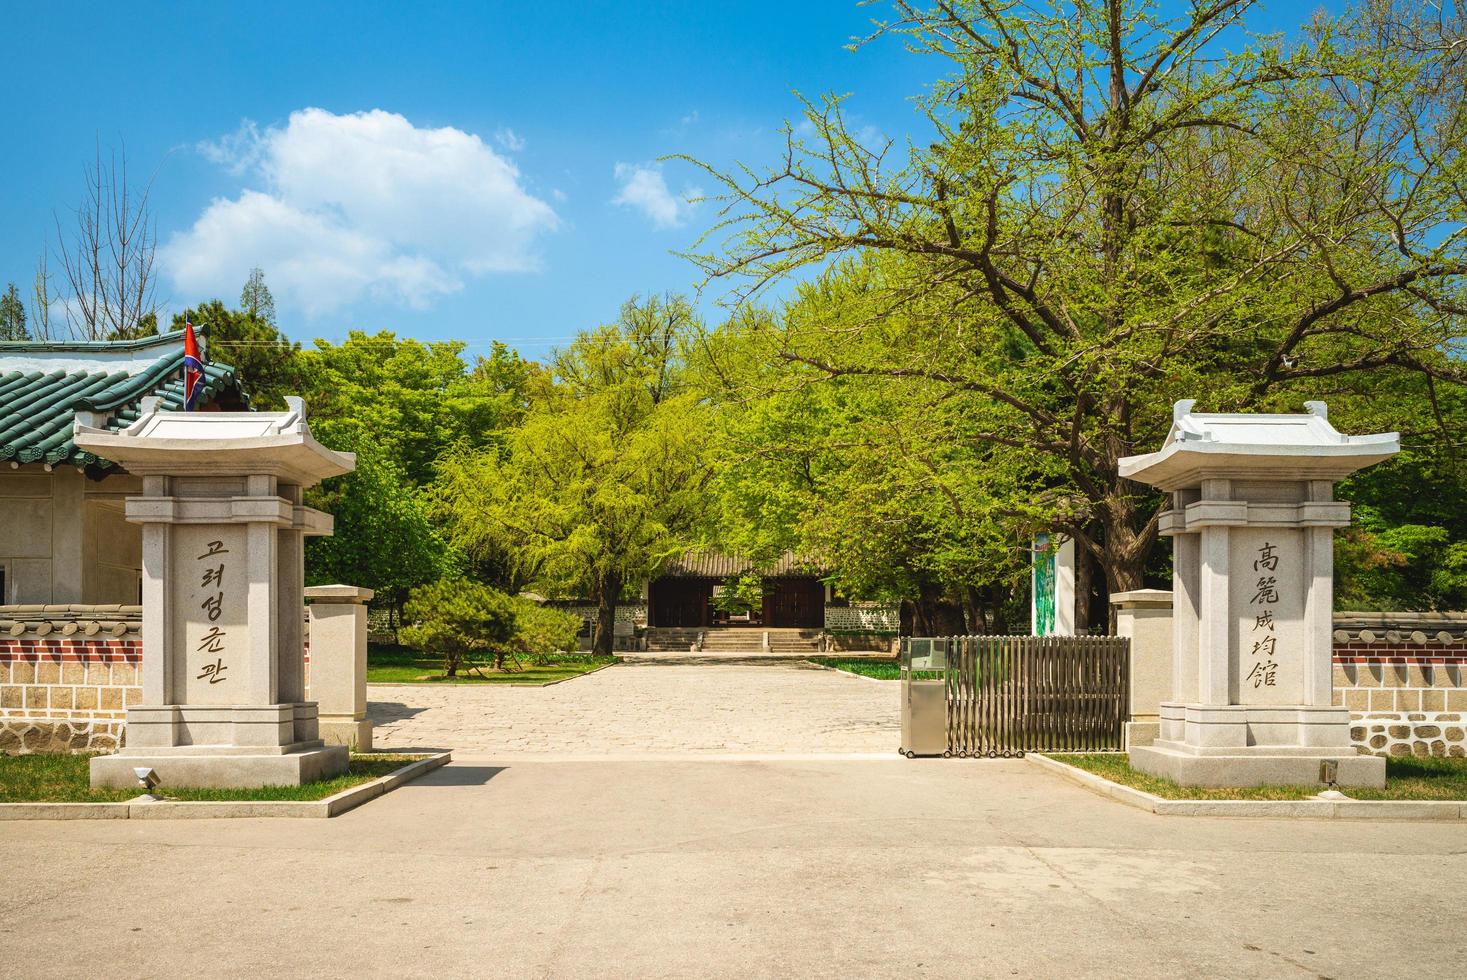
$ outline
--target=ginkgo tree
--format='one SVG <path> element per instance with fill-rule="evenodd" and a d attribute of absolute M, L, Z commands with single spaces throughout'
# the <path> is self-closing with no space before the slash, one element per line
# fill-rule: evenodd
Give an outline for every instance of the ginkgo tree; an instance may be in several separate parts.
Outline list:
<path fill-rule="evenodd" d="M 628 589 L 642 584 L 693 541 L 704 514 L 704 491 L 710 475 L 707 408 L 687 380 L 687 342 L 699 329 L 688 302 L 675 297 L 629 300 L 616 323 L 586 332 L 552 358 L 553 385 L 536 400 L 522 424 L 509 435 L 504 451 L 463 447 L 443 459 L 433 491 L 436 510 L 445 520 L 453 544 L 472 557 L 512 566 L 520 582 L 556 597 L 590 597 L 598 606 L 592 641 L 596 653 L 612 652 L 616 611 Z"/>
<path fill-rule="evenodd" d="M 1297 411 L 1305 398 L 1326 398 L 1342 430 L 1358 418 L 1391 422 L 1370 400 L 1375 375 L 1417 376 L 1430 386 L 1463 380 L 1455 349 L 1467 330 L 1467 176 L 1462 15 L 1404 3 L 1372 2 L 1333 18 L 1318 15 L 1290 41 L 1247 33 L 1252 0 L 1198 0 L 1176 5 L 1130 0 L 1075 4 L 944 0 L 927 4 L 900 2 L 877 35 L 898 35 L 942 66 L 941 77 L 919 101 L 930 140 L 864 145 L 836 97 L 809 103 L 804 126 L 789 128 L 785 155 L 768 169 L 707 170 L 720 184 L 724 218 L 693 254 L 711 279 L 733 281 L 744 297 L 785 276 L 813 274 L 825 285 L 854 274 L 846 258 L 884 259 L 859 265 L 860 290 L 839 290 L 782 318 L 775 357 L 798 383 L 865 378 L 950 391 L 964 407 L 962 423 L 935 433 L 1040 462 L 1043 479 L 1017 474 L 1013 500 L 1043 503 L 1049 526 L 1070 533 L 1102 569 L 1110 592 L 1140 587 L 1157 542 L 1160 497 L 1119 477 L 1117 459 L 1157 448 L 1170 425 L 1170 403 L 1188 397 L 1211 411 Z M 1384 407 L 1415 414 L 1424 402 Z M 1430 419 L 1398 420 L 1419 429 Z"/>

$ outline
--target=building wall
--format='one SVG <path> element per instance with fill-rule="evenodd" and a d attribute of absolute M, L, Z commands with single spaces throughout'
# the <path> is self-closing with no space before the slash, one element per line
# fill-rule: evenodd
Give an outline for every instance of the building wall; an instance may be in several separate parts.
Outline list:
<path fill-rule="evenodd" d="M 826 604 L 825 611 L 825 630 L 854 631 L 866 630 L 877 633 L 898 632 L 900 625 L 899 608 L 895 605 L 871 603 L 854 603 L 844 606 Z"/>
<path fill-rule="evenodd" d="M 1379 628 L 1337 629 L 1334 648 L 1335 703 L 1351 709 L 1351 742 L 1366 752 L 1397 756 L 1467 756 L 1467 636 L 1462 629 L 1395 629 L 1386 624 Z M 1400 620 L 1412 619 L 1411 614 L 1401 614 Z M 1421 625 L 1415 622 L 1401 622 L 1404 626 Z"/>
<path fill-rule="evenodd" d="M 72 467 L 59 467 L 49 473 L 40 464 L 30 464 L 0 472 L 0 551 L 0 564 L 6 571 L 5 595 L 0 596 L 0 604 L 137 603 L 141 566 L 141 535 L 138 527 L 126 522 L 122 514 L 125 495 L 142 491 L 139 479 L 120 473 L 99 481 L 90 480 Z"/>

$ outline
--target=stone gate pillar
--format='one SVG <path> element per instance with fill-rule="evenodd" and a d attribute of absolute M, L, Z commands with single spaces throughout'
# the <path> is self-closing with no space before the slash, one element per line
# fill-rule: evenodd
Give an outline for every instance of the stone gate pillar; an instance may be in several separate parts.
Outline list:
<path fill-rule="evenodd" d="M 1120 460 L 1120 476 L 1157 487 L 1170 495 L 1170 507 L 1161 517 L 1161 533 L 1174 539 L 1173 638 L 1170 698 L 1160 703 L 1160 736 L 1149 746 L 1134 746 L 1130 757 L 1135 768 L 1188 785 L 1308 784 L 1321 782 L 1322 762 L 1332 761 L 1339 785 L 1384 785 L 1384 759 L 1356 755 L 1349 739 L 1349 709 L 1332 705 L 1332 538 L 1334 529 L 1349 524 L 1349 504 L 1332 499 L 1335 482 L 1400 450 L 1397 434 L 1344 436 L 1332 427 L 1323 402 L 1308 402 L 1305 415 L 1193 414 L 1191 400 L 1176 403 L 1173 427 L 1160 451 Z"/>
<path fill-rule="evenodd" d="M 367 604 L 375 595 L 372 589 L 337 584 L 305 588 L 305 596 L 311 600 L 309 611 L 310 649 L 309 696 L 318 704 L 320 735 L 327 744 L 345 745 L 359 752 L 371 752 L 373 725 L 366 717 L 367 637 L 368 633 Z"/>
<path fill-rule="evenodd" d="M 142 701 L 127 711 L 126 747 L 117 754 L 92 760 L 92 785 L 133 787 L 135 766 L 153 768 L 164 786 L 244 786 L 298 784 L 343 772 L 349 754 L 344 746 L 325 746 L 318 735 L 317 703 L 305 699 L 303 660 L 303 536 L 331 534 L 332 517 L 302 505 L 302 492 L 324 478 L 352 471 L 355 456 L 326 449 L 311 436 L 299 398 L 283 413 L 147 412 L 133 425 L 116 432 L 76 424 L 76 444 L 143 477 L 143 493 L 126 501 L 127 520 L 143 525 Z"/>

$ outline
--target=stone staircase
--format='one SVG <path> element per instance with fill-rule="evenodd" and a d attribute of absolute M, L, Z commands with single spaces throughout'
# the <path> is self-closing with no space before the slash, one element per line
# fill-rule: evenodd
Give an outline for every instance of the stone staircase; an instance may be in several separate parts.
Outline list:
<path fill-rule="evenodd" d="M 706 629 L 702 652 L 713 653 L 762 653 L 763 630 L 756 627 L 711 627 Z"/>
<path fill-rule="evenodd" d="M 798 654 L 814 655 L 820 653 L 820 638 L 823 631 L 816 629 L 772 629 L 767 631 L 769 636 L 769 652 L 777 654 Z"/>
<path fill-rule="evenodd" d="M 819 654 L 821 630 L 811 629 L 766 629 L 759 627 L 734 627 L 686 628 L 659 627 L 649 629 L 646 635 L 647 651 L 689 653 L 702 636 L 702 644 L 696 652 L 728 655 L 732 654 L 796 656 Z M 769 645 L 767 649 L 763 645 L 767 634 Z"/>
<path fill-rule="evenodd" d="M 657 627 L 648 629 L 646 634 L 647 650 L 651 652 L 677 652 L 688 653 L 696 643 L 702 630 L 698 628 Z"/>

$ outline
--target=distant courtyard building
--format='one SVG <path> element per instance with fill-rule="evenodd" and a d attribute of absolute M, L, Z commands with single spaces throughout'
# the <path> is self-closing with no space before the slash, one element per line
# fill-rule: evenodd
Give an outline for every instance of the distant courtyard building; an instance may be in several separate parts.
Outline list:
<path fill-rule="evenodd" d="M 183 406 L 183 331 L 128 341 L 86 342 L 0 342 L 0 604 L 137 604 L 141 580 L 141 529 L 123 520 L 123 498 L 141 491 L 141 482 L 109 461 L 79 449 L 71 439 L 74 421 L 117 430 L 139 419 L 144 398 L 157 397 L 166 410 Z M 207 364 L 200 410 L 243 410 L 249 406 L 230 366 Z"/>
<path fill-rule="evenodd" d="M 771 566 L 756 569 L 749 562 L 715 552 L 693 553 L 671 563 L 663 574 L 649 583 L 647 598 L 647 627 L 652 628 L 735 626 L 760 626 L 769 628 L 824 629 L 827 604 L 836 601 L 833 590 L 822 581 L 822 571 L 801 563 L 794 555 L 787 553 Z M 742 612 L 720 610 L 715 604 L 716 597 L 728 586 L 728 580 L 752 571 L 763 579 L 763 602 Z"/>

